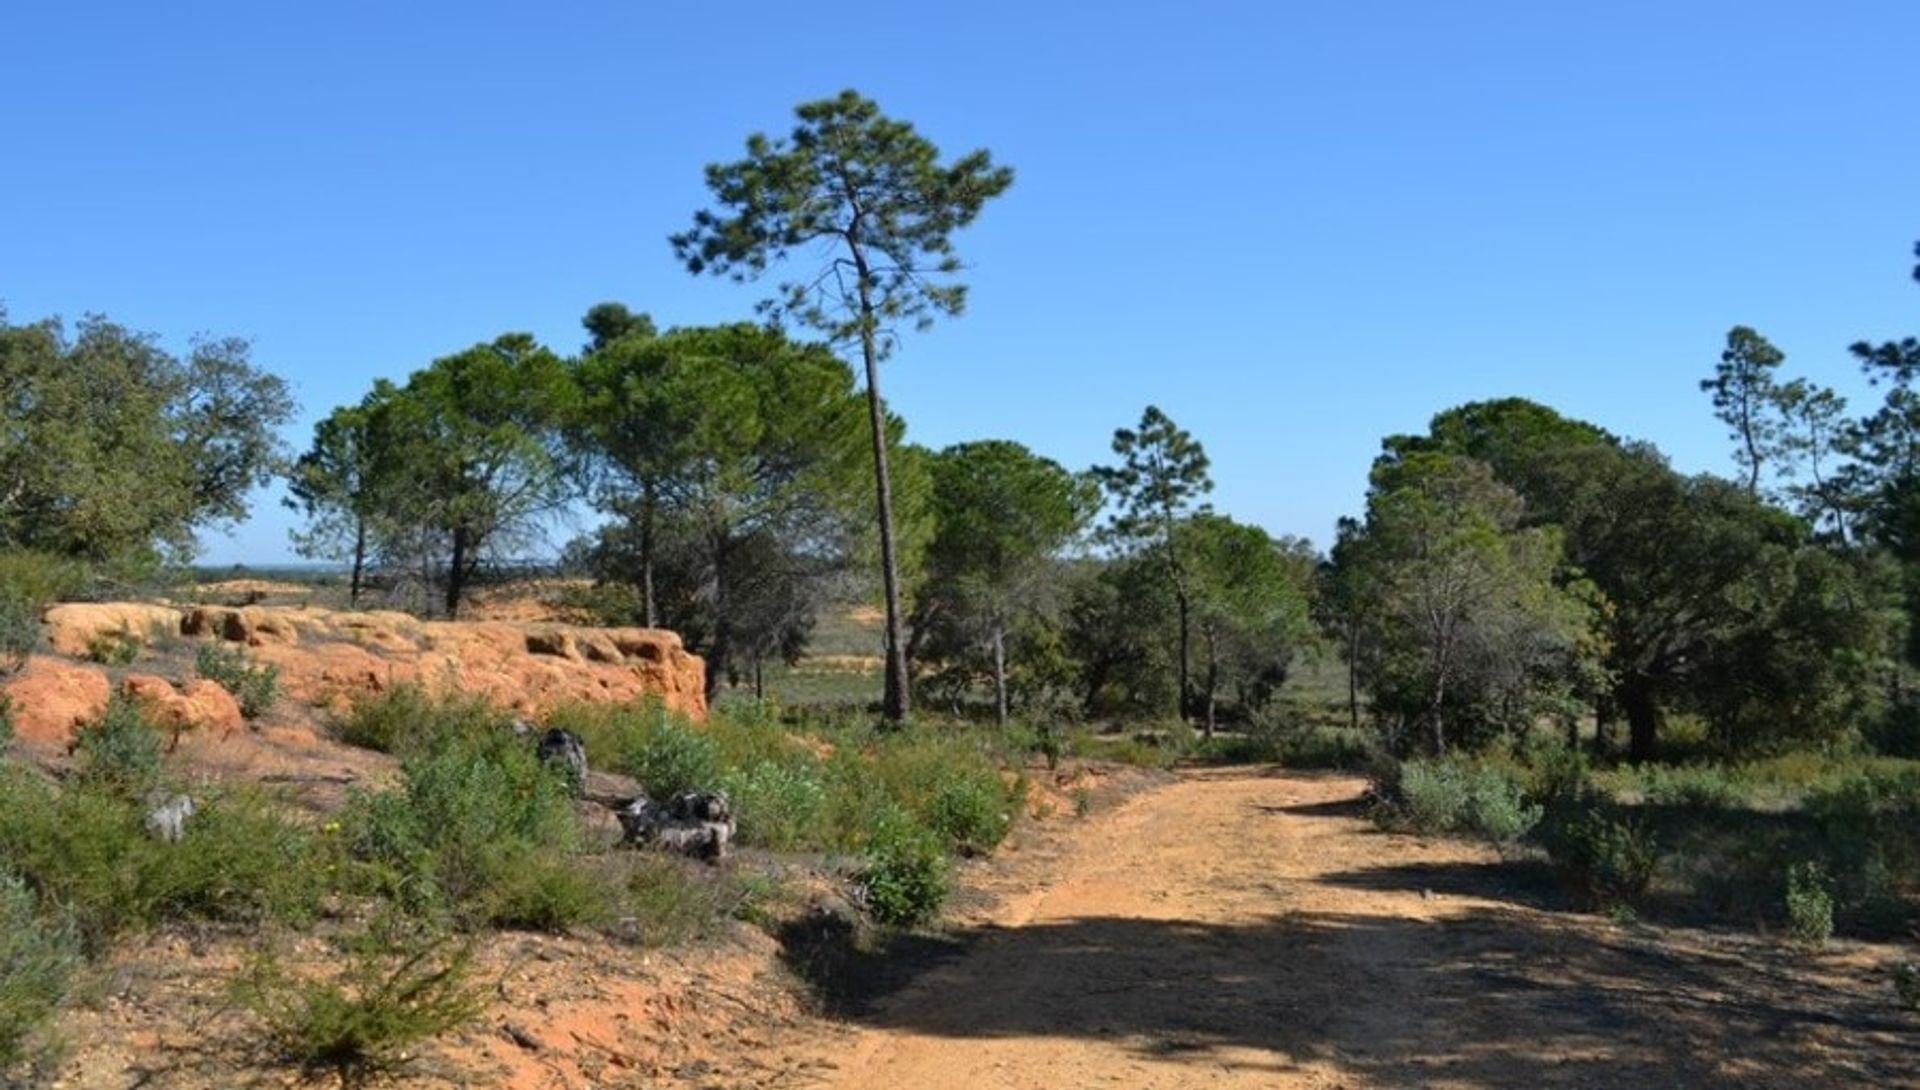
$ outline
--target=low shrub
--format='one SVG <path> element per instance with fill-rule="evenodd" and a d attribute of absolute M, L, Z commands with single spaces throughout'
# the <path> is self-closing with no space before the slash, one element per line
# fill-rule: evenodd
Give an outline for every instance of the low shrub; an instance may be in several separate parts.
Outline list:
<path fill-rule="evenodd" d="M 32 599 L 0 589 L 0 673 L 9 673 L 17 669 L 38 646 L 41 638 L 40 605 Z"/>
<path fill-rule="evenodd" d="M 0 869 L 0 1073 L 31 1056 L 37 1035 L 65 997 L 70 979 L 80 960 L 77 940 L 70 925 L 56 914 L 43 912 L 33 891 L 19 877 Z"/>
<path fill-rule="evenodd" d="M 950 889 L 950 874 L 947 859 L 936 836 L 899 809 L 889 809 L 879 814 L 866 849 L 866 864 L 858 880 L 868 910 L 880 923 L 898 926 L 911 926 L 927 921 L 937 913 Z"/>
<path fill-rule="evenodd" d="M 132 663 L 138 656 L 142 646 L 140 640 L 130 632 L 123 629 L 98 632 L 88 637 L 86 644 L 87 658 L 102 665 L 118 666 Z"/>
<path fill-rule="evenodd" d="M 938 785 L 927 805 L 923 817 L 930 831 L 941 838 L 949 849 L 963 855 L 974 856 L 986 854 L 999 845 L 1011 826 L 1013 815 L 1011 808 L 1014 802 L 997 777 L 957 775 Z"/>
<path fill-rule="evenodd" d="M 620 857 L 623 874 L 614 905 L 619 916 L 617 932 L 643 947 L 665 947 L 709 937 L 728 920 L 740 914 L 746 896 L 731 876 L 715 873 L 709 867 L 655 852 L 637 852 Z"/>
<path fill-rule="evenodd" d="M 623 755 L 622 769 L 639 781 L 645 792 L 655 798 L 669 798 L 686 791 L 711 790 L 722 781 L 720 746 L 711 735 L 676 720 L 668 719 L 659 723 L 636 748 Z"/>
<path fill-rule="evenodd" d="M 789 851 L 824 848 L 822 832 L 827 805 L 827 784 L 817 762 L 808 764 L 761 761 L 744 771 L 728 775 L 726 783 L 738 825 L 738 835 L 742 842 L 778 851 Z"/>
<path fill-rule="evenodd" d="M 127 694 L 114 694 L 99 717 L 82 725 L 75 731 L 73 745 L 81 760 L 78 777 L 98 787 L 110 787 L 132 795 L 142 792 L 157 781 L 161 769 L 164 741 L 161 733 L 150 720 L 147 707 L 140 699 Z"/>
<path fill-rule="evenodd" d="M 247 792 L 218 794 L 201 801 L 178 843 L 158 839 L 145 830 L 146 801 L 94 781 L 73 781 L 62 791 L 22 770 L 0 770 L 0 865 L 22 876 L 49 901 L 68 914 L 90 950 L 102 949 L 115 935 L 170 919 L 265 920 L 303 921 L 315 915 L 325 888 L 325 873 L 306 828 L 284 817 L 263 795 Z"/>
<path fill-rule="evenodd" d="M 509 733 L 511 718 L 479 697 L 456 695 L 441 697 L 430 694 L 422 685 L 408 682 L 358 700 L 333 724 L 336 737 L 345 744 L 397 755 L 431 751 L 451 740 Z"/>
<path fill-rule="evenodd" d="M 404 782 L 396 788 L 354 796 L 342 818 L 343 840 L 367 882 L 414 912 L 450 911 L 463 923 L 563 927 L 584 918 L 575 908 L 589 903 L 577 887 L 547 869 L 577 850 L 578 828 L 565 784 L 546 770 L 523 740 L 505 732 L 465 739 L 447 735 L 434 750 L 404 760 Z"/>
<path fill-rule="evenodd" d="M 1789 869 L 1785 895 L 1789 932 L 1796 940 L 1813 945 L 1821 945 L 1831 938 L 1834 928 L 1834 901 L 1824 869 L 1817 863 L 1797 863 Z"/>
<path fill-rule="evenodd" d="M 14 712 L 14 705 L 10 695 L 0 691 L 0 757 L 4 757 L 4 752 L 11 743 L 15 735 Z"/>
<path fill-rule="evenodd" d="M 1909 962 L 1895 965 L 1892 969 L 1891 974 L 1896 994 L 1901 1006 L 1909 1010 L 1920 1010 L 1920 963 Z"/>
<path fill-rule="evenodd" d="M 343 1086 L 359 1085 L 370 1076 L 400 1065 L 410 1047 L 478 1019 L 486 1007 L 488 987 L 473 980 L 471 947 L 443 935 L 381 920 L 344 950 L 345 959 L 338 973 L 325 979 L 298 979 L 271 956 L 260 958 L 233 986 L 237 1002 L 260 1018 L 281 1054 L 304 1069 L 334 1073 Z"/>
<path fill-rule="evenodd" d="M 270 710 L 278 695 L 278 668 L 270 664 L 255 663 L 240 648 L 214 642 L 200 644 L 196 657 L 196 669 L 199 675 L 220 685 L 235 697 L 243 717 L 255 720 Z"/>
<path fill-rule="evenodd" d="M 1519 785 L 1498 769 L 1457 761 L 1410 760 L 1402 763 L 1388 804 L 1379 815 L 1385 824 L 1425 834 L 1446 834 L 1470 836 L 1499 844 L 1511 843 L 1528 833 L 1541 818 L 1542 807 L 1527 803 Z"/>
<path fill-rule="evenodd" d="M 1637 770 L 1637 782 L 1633 785 L 1646 803 L 1696 810 L 1717 810 L 1738 809 L 1747 804 L 1747 793 L 1726 767 L 1709 765 L 1672 766 L 1646 765 Z"/>
<path fill-rule="evenodd" d="M 1589 908 L 1608 910 L 1631 905 L 1647 892 L 1660 856 L 1657 842 L 1648 827 L 1598 804 L 1571 807 L 1544 823 L 1542 838 L 1552 864 L 1570 890 Z"/>

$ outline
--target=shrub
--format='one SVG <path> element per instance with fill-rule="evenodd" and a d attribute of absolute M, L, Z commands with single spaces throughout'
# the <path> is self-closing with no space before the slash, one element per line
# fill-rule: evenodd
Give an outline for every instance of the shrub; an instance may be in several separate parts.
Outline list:
<path fill-rule="evenodd" d="M 29 598 L 0 589 L 0 672 L 10 672 L 18 668 L 38 645 L 41 637 L 40 606 Z"/>
<path fill-rule="evenodd" d="M 315 914 L 325 885 L 309 833 L 300 825 L 280 815 L 262 795 L 242 792 L 214 796 L 201 803 L 178 843 L 158 840 L 144 830 L 145 803 L 112 786 L 81 780 L 60 791 L 23 771 L 0 774 L 0 864 L 15 871 L 68 914 L 91 950 L 103 947 L 114 935 L 166 919 L 303 920 Z"/>
<path fill-rule="evenodd" d="M 713 790 L 721 781 L 721 759 L 720 748 L 713 737 L 677 721 L 667 720 L 660 723 L 624 762 L 626 771 L 640 781 L 644 790 L 652 797 L 665 799 L 686 791 Z"/>
<path fill-rule="evenodd" d="M 1541 806 L 1527 804 L 1519 786 L 1497 769 L 1454 761 L 1411 760 L 1401 764 L 1396 786 L 1397 798 L 1383 814 L 1384 822 L 1422 833 L 1466 835 L 1502 844 L 1510 843 L 1525 835 L 1541 819 Z"/>
<path fill-rule="evenodd" d="M 1697 810 L 1736 809 L 1746 805 L 1746 793 L 1734 780 L 1726 768 L 1715 766 L 1670 766 L 1648 765 L 1640 771 L 1640 790 L 1646 802 Z"/>
<path fill-rule="evenodd" d="M 272 957 L 261 957 L 235 984 L 235 999 L 263 1021 L 274 1043 L 288 1059 L 309 1070 L 333 1072 L 343 1085 L 357 1085 L 371 1075 L 400 1064 L 408 1047 L 462 1026 L 478 1017 L 486 1009 L 486 987 L 472 980 L 471 949 L 444 936 L 384 921 L 347 946 L 341 970 L 329 979 L 295 979 Z"/>
<path fill-rule="evenodd" d="M 989 779 L 978 776 L 955 775 L 938 786 L 926 808 L 924 819 L 930 831 L 941 838 L 950 850 L 970 856 L 988 853 L 1003 840 L 1012 822 L 1011 802 L 997 777 Z"/>
<path fill-rule="evenodd" d="M 4 692 L 0 692 L 0 756 L 4 756 L 4 752 L 13 740 L 15 730 L 12 698 Z"/>
<path fill-rule="evenodd" d="M 712 935 L 717 925 L 737 914 L 743 901 L 728 877 L 713 874 L 709 868 L 656 852 L 637 852 L 621 857 L 625 872 L 617 903 L 621 927 L 632 941 L 648 947 L 670 946 Z"/>
<path fill-rule="evenodd" d="M 18 877 L 0 869 L 0 1072 L 27 1058 L 39 1027 L 51 1016 L 65 996 L 69 980 L 79 962 L 78 943 L 69 923 L 41 911 L 33 891 Z"/>
<path fill-rule="evenodd" d="M 430 751 L 452 740 L 509 733 L 510 717 L 478 697 L 460 696 L 434 697 L 422 685 L 409 683 L 355 701 L 346 714 L 334 724 L 335 734 L 345 744 L 397 755 Z"/>
<path fill-rule="evenodd" d="M 488 922 L 496 926 L 562 934 L 576 927 L 600 923 L 609 917 L 611 906 L 607 887 L 575 859 L 564 855 L 516 854 L 510 865 L 497 866 L 491 873 L 480 910 Z"/>
<path fill-rule="evenodd" d="M 1920 963 L 1904 963 L 1893 966 L 1892 978 L 1897 997 L 1901 1005 L 1909 1010 L 1920 1010 Z"/>
<path fill-rule="evenodd" d="M 911 926 L 933 918 L 949 891 L 949 867 L 937 837 L 895 807 L 883 811 L 876 820 L 866 851 L 867 863 L 858 880 L 869 912 L 881 923 L 898 926 Z"/>
<path fill-rule="evenodd" d="M 255 664 L 240 648 L 209 642 L 201 644 L 196 656 L 196 669 L 199 675 L 217 683 L 234 696 L 244 718 L 257 719 L 271 708 L 277 697 L 278 668 L 270 664 Z"/>
<path fill-rule="evenodd" d="M 579 904 L 578 892 L 547 872 L 532 884 L 518 872 L 545 866 L 575 851 L 579 833 L 565 785 L 547 772 L 523 741 L 504 732 L 490 738 L 444 739 L 434 751 L 410 757 L 403 763 L 404 783 L 397 788 L 356 796 L 343 816 L 344 841 L 355 858 L 369 865 L 372 884 L 414 911 L 451 909 L 466 923 L 573 922 L 551 907 L 561 901 Z"/>
<path fill-rule="evenodd" d="M 738 824 L 738 834 L 743 842 L 779 851 L 827 847 L 822 827 L 827 807 L 827 787 L 817 765 L 787 764 L 763 760 L 744 772 L 729 776 L 726 782 Z"/>
<path fill-rule="evenodd" d="M 1659 858 L 1658 845 L 1649 829 L 1629 819 L 1615 816 L 1606 808 L 1596 805 L 1572 808 L 1547 823 L 1543 838 L 1549 857 L 1564 882 L 1588 907 L 1605 910 L 1631 905 L 1647 891 Z"/>
<path fill-rule="evenodd" d="M 88 637 L 86 643 L 87 657 L 97 663 L 113 666 L 125 665 L 134 661 L 138 656 L 141 646 L 139 639 L 130 632 L 123 629 L 98 632 Z"/>
<path fill-rule="evenodd" d="M 1831 938 L 1834 928 L 1834 901 L 1824 869 L 1818 863 L 1798 863 L 1789 869 L 1785 897 L 1790 932 L 1795 939 L 1813 945 L 1821 945 Z"/>
<path fill-rule="evenodd" d="M 157 781 L 161 766 L 162 736 L 149 719 L 146 706 L 138 698 L 125 694 L 114 694 L 98 718 L 80 726 L 74 734 L 74 748 L 83 757 L 79 773 L 83 779 L 96 785 L 113 787 L 128 793 L 140 793 Z"/>

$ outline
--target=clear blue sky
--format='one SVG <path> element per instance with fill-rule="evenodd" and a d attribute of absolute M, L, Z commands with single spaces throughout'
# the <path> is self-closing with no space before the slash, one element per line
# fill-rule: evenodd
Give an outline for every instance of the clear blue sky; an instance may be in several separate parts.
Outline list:
<path fill-rule="evenodd" d="M 290 378 L 304 409 L 290 437 L 303 447 L 315 417 L 445 353 L 517 329 L 571 351 L 586 307 L 613 298 L 679 325 L 746 317 L 755 291 L 685 274 L 664 242 L 703 203 L 702 164 L 736 156 L 750 130 L 786 131 L 793 104 L 855 86 L 956 154 L 983 145 L 1019 172 L 1014 188 L 959 240 L 975 289 L 967 316 L 907 341 L 886 372 L 889 398 L 922 443 L 1008 436 L 1077 468 L 1104 459 L 1109 433 L 1157 402 L 1210 450 L 1223 511 L 1326 543 L 1336 516 L 1357 511 L 1377 441 L 1466 399 L 1521 394 L 1664 447 L 1684 470 L 1728 469 L 1727 446 L 1697 387 L 1733 323 L 1754 324 L 1789 352 L 1789 367 L 1857 391 L 1847 343 L 1920 332 L 1920 288 L 1908 279 L 1920 226 L 1920 102 L 1913 79 L 1920 4 L 1887 3 L 1256 3 L 692 5 L 645 3 L 26 3 L 8 5 L 0 93 L 7 157 L 0 174 L 0 294 L 15 321 L 96 311 L 182 347 L 196 330 L 251 337 L 257 362 Z M 283 560 L 290 515 L 264 496 L 250 525 L 206 543 L 210 562 Z"/>

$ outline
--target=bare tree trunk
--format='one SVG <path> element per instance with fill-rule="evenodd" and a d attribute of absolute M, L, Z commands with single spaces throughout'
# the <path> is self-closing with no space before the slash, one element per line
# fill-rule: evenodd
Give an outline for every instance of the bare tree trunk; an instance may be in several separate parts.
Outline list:
<path fill-rule="evenodd" d="M 654 585 L 655 545 L 654 539 L 655 505 L 654 486 L 650 480 L 643 488 L 641 536 L 642 585 L 645 625 L 649 628 L 659 628 Z"/>
<path fill-rule="evenodd" d="M 451 557 L 447 577 L 447 583 L 444 602 L 448 619 L 457 618 L 458 607 L 464 591 L 469 546 L 467 532 L 464 527 L 456 527 L 453 532 Z"/>
<path fill-rule="evenodd" d="M 876 474 L 876 487 L 885 601 L 885 684 L 882 717 L 895 726 L 905 721 L 911 706 L 903 633 L 899 571 L 894 532 L 885 412 L 879 386 L 876 318 L 871 297 L 870 271 L 856 234 L 849 233 L 848 242 L 856 268 L 861 315 L 860 329 Z"/>
<path fill-rule="evenodd" d="M 1003 626 L 996 624 L 994 629 L 992 643 L 993 649 L 996 719 L 997 724 L 1003 727 L 1007 724 L 1009 718 L 1006 665 L 1005 639 Z"/>
<path fill-rule="evenodd" d="M 356 517 L 356 532 L 350 577 L 350 607 L 357 608 L 362 590 L 367 546 L 367 532 L 365 519 Z"/>
<path fill-rule="evenodd" d="M 1650 687 L 1642 680 L 1625 683 L 1620 690 L 1620 703 L 1628 721 L 1629 731 L 1628 757 L 1635 764 L 1652 759 L 1656 752 L 1660 718 L 1659 709 Z"/>

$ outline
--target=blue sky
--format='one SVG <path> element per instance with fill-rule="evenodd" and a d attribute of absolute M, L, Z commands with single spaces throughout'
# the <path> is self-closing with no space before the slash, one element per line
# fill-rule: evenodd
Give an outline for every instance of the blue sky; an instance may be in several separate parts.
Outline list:
<path fill-rule="evenodd" d="M 886 393 L 922 443 L 1011 437 L 1074 467 L 1105 459 L 1110 432 L 1157 402 L 1210 450 L 1223 511 L 1325 544 L 1336 516 L 1357 511 L 1377 441 L 1467 399 L 1520 394 L 1662 446 L 1684 470 L 1729 469 L 1728 447 L 1697 387 L 1733 323 L 1754 324 L 1789 353 L 1788 366 L 1866 397 L 1844 352 L 1852 340 L 1920 333 L 1920 288 L 1909 279 L 1920 222 L 1920 124 L 1911 69 L 1920 5 L 1905 3 L 1300 3 L 831 5 L 91 3 L 10 4 L 0 90 L 9 160 L 0 174 L 0 294 L 15 321 L 96 311 L 181 347 L 198 330 L 251 337 L 257 362 L 290 378 L 304 409 L 289 438 L 303 447 L 315 417 L 439 356 L 512 329 L 577 349 L 586 307 L 613 298 L 680 325 L 746 317 L 757 292 L 683 272 L 664 240 L 705 203 L 701 166 L 737 155 L 749 131 L 785 132 L 794 104 L 854 86 L 955 154 L 982 145 L 1019 172 L 1015 187 L 959 239 L 974 290 L 968 315 L 908 340 L 886 371 Z M 209 562 L 284 560 L 290 515 L 264 495 L 251 524 L 205 543 Z"/>

